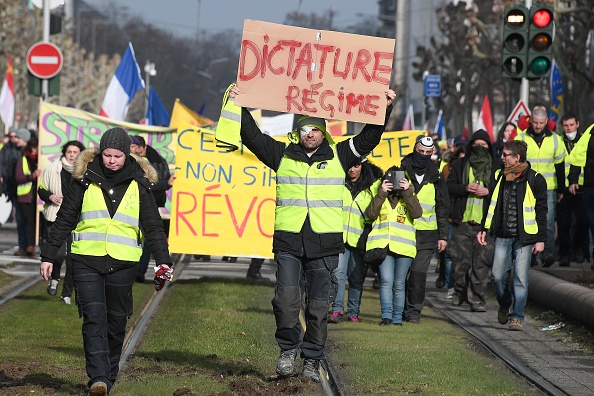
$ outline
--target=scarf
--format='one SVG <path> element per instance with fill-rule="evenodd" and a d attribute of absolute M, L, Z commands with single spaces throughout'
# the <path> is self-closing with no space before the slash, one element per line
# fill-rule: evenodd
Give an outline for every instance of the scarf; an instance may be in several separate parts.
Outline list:
<path fill-rule="evenodd" d="M 40 185 L 45 189 L 52 194 L 63 195 L 62 193 L 61 172 L 63 167 L 68 163 L 63 156 L 61 159 L 52 163 L 48 168 L 44 170 L 41 176 L 41 181 Z M 60 206 L 50 202 L 45 202 L 43 209 L 44 217 L 49 221 L 54 222 L 56 218 Z M 70 168 L 70 173 L 72 173 L 73 165 L 69 164 Z"/>
<path fill-rule="evenodd" d="M 513 166 L 508 168 L 504 168 L 504 175 L 506 179 L 506 181 L 510 181 L 510 182 L 514 180 L 528 168 L 528 163 L 524 162 L 525 163 L 519 163 Z"/>
<path fill-rule="evenodd" d="M 483 147 L 480 146 L 476 147 L 472 147 L 470 156 L 466 166 L 470 165 L 472 168 L 473 174 L 476 180 L 483 182 L 483 185 L 488 185 L 489 181 L 491 177 L 492 163 L 492 159 L 489 154 L 489 150 Z"/>
<path fill-rule="evenodd" d="M 421 154 L 416 151 L 413 151 L 412 156 L 412 168 L 414 171 L 416 175 L 424 175 L 426 170 L 427 166 L 431 159 L 431 155 L 425 155 Z"/>
<path fill-rule="evenodd" d="M 70 164 L 66 159 L 65 157 L 61 157 L 62 169 L 63 169 L 69 173 L 72 174 L 73 172 L 74 164 Z"/>

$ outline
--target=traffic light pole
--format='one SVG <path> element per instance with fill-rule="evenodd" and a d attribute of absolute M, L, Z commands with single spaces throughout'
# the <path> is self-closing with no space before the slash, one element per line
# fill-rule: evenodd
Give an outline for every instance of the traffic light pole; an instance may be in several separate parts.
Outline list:
<path fill-rule="evenodd" d="M 520 94 L 520 100 L 527 105 L 528 105 L 529 95 L 529 86 L 528 79 L 524 77 L 524 78 L 521 79 Z M 532 0 L 525 0 L 525 5 L 528 10 L 532 5 Z"/>

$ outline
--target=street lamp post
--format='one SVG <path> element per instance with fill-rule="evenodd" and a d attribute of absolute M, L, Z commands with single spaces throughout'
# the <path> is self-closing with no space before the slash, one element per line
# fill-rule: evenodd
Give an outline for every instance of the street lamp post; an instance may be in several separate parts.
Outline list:
<path fill-rule="evenodd" d="M 157 73 L 155 68 L 155 64 L 150 62 L 148 59 L 144 67 L 145 75 L 145 117 L 149 118 L 148 117 L 149 101 L 150 93 L 150 78 L 151 76 L 155 76 Z"/>

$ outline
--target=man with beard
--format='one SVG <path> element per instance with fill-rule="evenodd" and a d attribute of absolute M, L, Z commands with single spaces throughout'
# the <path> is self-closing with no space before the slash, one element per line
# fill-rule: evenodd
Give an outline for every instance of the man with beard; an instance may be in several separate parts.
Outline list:
<path fill-rule="evenodd" d="M 541 253 L 541 262 L 544 267 L 550 267 L 555 261 L 555 237 L 554 232 L 556 212 L 556 204 L 563 199 L 563 193 L 565 189 L 565 162 L 566 150 L 561 137 L 549 129 L 548 124 L 547 109 L 543 104 L 538 104 L 533 107 L 530 119 L 530 126 L 523 132 L 516 136 L 515 140 L 525 141 L 528 145 L 527 158 L 531 165 L 532 169 L 543 176 L 547 184 L 547 240 L 544 249 Z M 534 256 L 532 265 L 536 264 Z"/>
<path fill-rule="evenodd" d="M 495 172 L 499 169 L 501 161 L 494 157 L 494 152 L 490 137 L 485 130 L 480 129 L 474 133 L 466 147 L 465 156 L 454 163 L 447 180 L 448 191 L 453 201 L 451 216 L 454 229 L 448 248 L 449 253 L 454 265 L 454 286 L 456 294 L 452 300 L 452 304 L 457 305 L 468 303 L 472 312 L 486 312 L 484 285 L 489 273 L 493 258 L 494 248 L 491 236 L 487 235 L 485 239 L 488 244 L 484 247 L 478 243 L 476 236 L 480 230 L 482 219 L 489 205 L 488 197 L 495 184 Z"/>
<path fill-rule="evenodd" d="M 424 305 L 426 281 L 428 269 L 435 250 L 436 244 L 439 252 L 443 252 L 447 247 L 448 233 L 449 197 L 445 181 L 431 158 L 434 149 L 435 141 L 426 136 L 420 136 L 417 140 L 412 153 L 406 156 L 402 161 L 401 166 L 405 171 L 414 188 L 416 194 L 423 209 L 423 213 L 421 217 L 414 220 L 414 224 L 416 231 L 416 243 L 417 253 L 412 263 L 406 283 L 406 289 L 405 322 L 419 324 L 421 311 Z"/>

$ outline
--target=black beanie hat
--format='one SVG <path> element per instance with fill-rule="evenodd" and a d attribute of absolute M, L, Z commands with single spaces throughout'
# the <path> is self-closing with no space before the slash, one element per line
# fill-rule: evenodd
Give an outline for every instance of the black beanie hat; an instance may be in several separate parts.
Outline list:
<path fill-rule="evenodd" d="M 122 152 L 126 155 L 130 155 L 130 147 L 132 140 L 128 134 L 123 128 L 119 127 L 113 127 L 115 128 L 108 129 L 101 137 L 99 149 L 102 151 L 108 148 L 116 149 Z"/>

